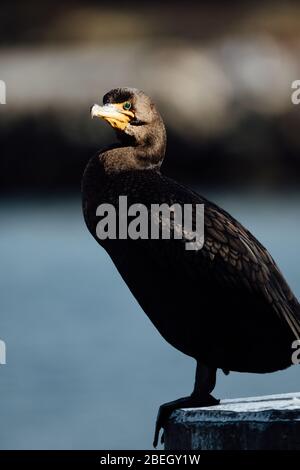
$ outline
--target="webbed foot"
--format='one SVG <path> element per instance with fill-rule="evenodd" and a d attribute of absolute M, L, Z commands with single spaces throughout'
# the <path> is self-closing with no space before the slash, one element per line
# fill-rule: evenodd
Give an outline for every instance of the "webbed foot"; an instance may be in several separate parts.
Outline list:
<path fill-rule="evenodd" d="M 212 395 L 208 394 L 204 395 L 193 395 L 181 398 L 171 402 L 166 403 L 160 406 L 157 417 L 154 438 L 153 445 L 156 449 L 157 443 L 158 445 L 160 430 L 164 427 L 173 411 L 180 408 L 188 408 L 201 407 L 214 406 L 219 404 L 220 400 L 215 399 Z M 162 433 L 161 439 L 161 443 L 164 444 L 164 434 Z"/>

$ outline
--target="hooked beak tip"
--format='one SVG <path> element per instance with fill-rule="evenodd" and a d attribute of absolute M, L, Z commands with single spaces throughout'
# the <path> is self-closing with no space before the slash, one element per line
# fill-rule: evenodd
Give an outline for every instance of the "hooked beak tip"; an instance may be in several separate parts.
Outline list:
<path fill-rule="evenodd" d="M 96 104 L 94 104 L 90 107 L 90 111 L 91 117 L 92 119 L 98 115 L 97 112 L 99 110 L 100 106 Z"/>

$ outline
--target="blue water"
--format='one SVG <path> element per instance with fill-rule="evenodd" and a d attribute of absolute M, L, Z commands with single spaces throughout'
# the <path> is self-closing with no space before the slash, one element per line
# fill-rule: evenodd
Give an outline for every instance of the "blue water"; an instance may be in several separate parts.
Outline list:
<path fill-rule="evenodd" d="M 151 448 L 153 428 L 158 404 L 191 393 L 194 376 L 194 361 L 175 350 L 163 340 L 134 300 L 105 252 L 99 247 L 86 230 L 81 213 L 80 200 L 35 203 L 34 201 L 3 201 L 0 206 L 0 303 L 0 338 L 7 344 L 7 364 L 0 366 L 0 449 L 130 449 Z M 216 194 L 213 198 L 247 225 L 269 249 L 281 267 L 294 291 L 300 298 L 300 198 L 292 196 L 263 198 L 241 195 Z M 232 373 L 227 378 L 220 372 L 215 393 L 217 397 L 234 397 L 294 391 L 300 390 L 300 370 L 295 366 L 286 371 L 262 376 Z"/>

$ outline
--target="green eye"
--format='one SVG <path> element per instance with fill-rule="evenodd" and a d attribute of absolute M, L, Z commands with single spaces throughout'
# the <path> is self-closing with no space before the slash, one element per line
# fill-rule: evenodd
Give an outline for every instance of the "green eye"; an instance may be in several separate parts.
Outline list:
<path fill-rule="evenodd" d="M 126 110 L 130 110 L 131 106 L 131 103 L 129 102 L 125 102 L 123 106 L 123 109 Z"/>

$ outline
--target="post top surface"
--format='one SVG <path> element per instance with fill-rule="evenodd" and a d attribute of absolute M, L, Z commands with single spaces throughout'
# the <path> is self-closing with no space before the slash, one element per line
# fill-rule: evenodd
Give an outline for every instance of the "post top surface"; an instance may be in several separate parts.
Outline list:
<path fill-rule="evenodd" d="M 199 408 L 188 408 L 176 410 L 171 417 L 171 421 L 185 423 L 190 422 L 219 420 L 217 421 L 228 420 L 253 420 L 266 421 L 280 419 L 287 419 L 300 420 L 300 392 L 292 393 L 263 396 L 221 400 L 220 404 L 216 406 Z"/>

